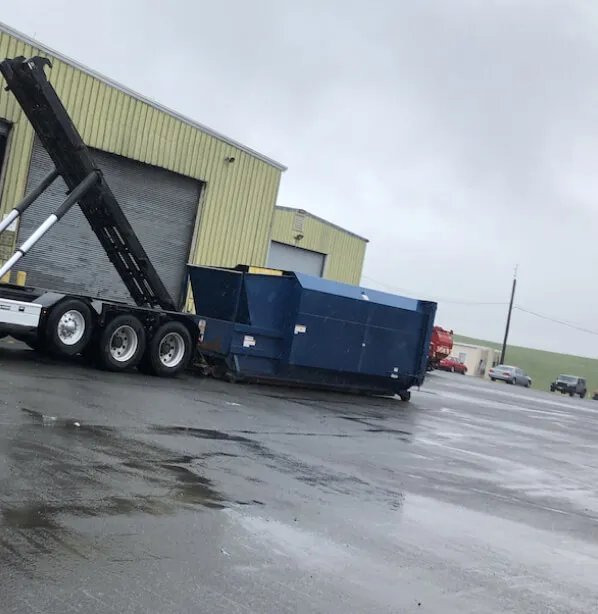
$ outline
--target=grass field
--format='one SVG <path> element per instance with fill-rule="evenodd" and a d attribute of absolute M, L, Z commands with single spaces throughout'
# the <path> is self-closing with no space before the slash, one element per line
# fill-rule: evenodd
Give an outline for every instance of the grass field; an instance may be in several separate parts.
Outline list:
<path fill-rule="evenodd" d="M 587 385 L 589 396 L 598 388 L 598 360 L 589 358 L 550 352 L 508 345 L 505 362 L 523 369 L 532 377 L 533 388 L 548 390 L 550 383 L 561 373 L 565 374 L 578 375 L 587 379 Z M 454 341 L 500 349 L 502 344 L 455 335 Z"/>

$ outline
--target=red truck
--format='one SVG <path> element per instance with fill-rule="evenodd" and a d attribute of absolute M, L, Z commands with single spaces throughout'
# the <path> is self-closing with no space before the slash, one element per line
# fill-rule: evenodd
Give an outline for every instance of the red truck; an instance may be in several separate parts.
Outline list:
<path fill-rule="evenodd" d="M 453 330 L 448 331 L 439 326 L 434 326 L 430 346 L 428 358 L 428 363 L 427 367 L 429 372 L 430 371 L 437 368 L 440 361 L 448 357 L 452 351 L 453 345 Z"/>

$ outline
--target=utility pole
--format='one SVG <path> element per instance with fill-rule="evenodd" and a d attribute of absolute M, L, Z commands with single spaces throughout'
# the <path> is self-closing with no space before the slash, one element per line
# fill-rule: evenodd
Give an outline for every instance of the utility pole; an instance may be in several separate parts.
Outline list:
<path fill-rule="evenodd" d="M 506 324 L 504 337 L 501 354 L 500 361 L 501 364 L 504 364 L 506 351 L 511 319 L 513 307 L 515 293 L 517 280 L 517 272 L 518 266 L 515 267 L 512 288 L 509 306 Z"/>

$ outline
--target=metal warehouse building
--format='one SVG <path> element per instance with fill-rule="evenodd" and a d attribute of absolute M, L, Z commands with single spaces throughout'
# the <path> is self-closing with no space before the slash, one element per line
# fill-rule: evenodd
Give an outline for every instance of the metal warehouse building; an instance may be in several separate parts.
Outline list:
<path fill-rule="evenodd" d="M 368 240 L 322 219 L 303 210 L 276 206 L 267 261 L 269 267 L 296 271 L 352 284 L 359 285 L 362 273 L 366 247 Z"/>
<path fill-rule="evenodd" d="M 307 214 L 298 232 L 297 216 L 284 209 L 275 210 L 281 175 L 287 169 L 281 164 L 153 102 L 47 48 L 0 23 L 0 58 L 39 55 L 48 57 L 53 65 L 47 75 L 103 172 L 129 220 L 173 297 L 183 307 L 186 296 L 186 263 L 233 267 L 238 263 L 260 266 L 279 262 L 284 243 L 288 248 L 285 263 L 295 248 L 295 262 L 303 268 L 312 252 L 324 260 L 318 274 L 355 284 L 359 279 L 363 254 L 360 247 L 351 254 L 351 238 L 341 239 L 343 232 Z M 130 297 L 81 212 L 76 206 L 21 262 L 29 285 L 130 301 Z M 6 214 L 53 166 L 13 96 L 0 85 L 0 217 Z M 66 187 L 59 179 L 23 214 L 21 224 L 0 236 L 0 262 L 6 259 L 63 200 Z"/>

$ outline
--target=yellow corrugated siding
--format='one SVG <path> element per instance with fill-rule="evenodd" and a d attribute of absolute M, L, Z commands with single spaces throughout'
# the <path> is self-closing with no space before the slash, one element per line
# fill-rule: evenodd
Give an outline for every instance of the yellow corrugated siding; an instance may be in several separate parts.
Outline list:
<path fill-rule="evenodd" d="M 192 126 L 120 91 L 62 61 L 51 58 L 54 64 L 48 76 L 88 146 L 151 164 L 204 181 L 207 185 L 202 200 L 201 217 L 191 262 L 230 267 L 238 263 L 265 265 L 269 227 L 277 196 L 281 171 L 267 163 Z M 3 79 L 0 83 L 0 117 L 15 123 L 10 139 L 7 166 L 1 197 L 0 217 L 24 196 L 34 132 L 11 94 L 4 90 Z M 4 32 L 0 32 L 0 58 L 18 56 L 47 55 Z M 236 158 L 231 165 L 223 160 L 228 156 Z"/>
<path fill-rule="evenodd" d="M 3 90 L 4 84 L 0 81 L 0 118 L 4 118 L 13 124 L 8 145 L 8 155 L 2 188 L 2 195 L 0 203 L 0 217 L 23 196 L 27 179 L 27 170 L 30 157 L 33 134 L 28 122 L 22 120 L 22 113 L 15 99 Z M 20 55 L 28 52 L 27 47 L 12 37 L 0 35 L 0 57 L 8 57 Z"/>
<path fill-rule="evenodd" d="M 365 255 L 366 241 L 323 222 L 306 214 L 304 219 L 303 238 L 299 243 L 295 241 L 294 236 L 298 234 L 294 229 L 295 210 L 275 209 L 272 226 L 271 240 L 322 253 L 327 255 L 326 267 L 324 276 L 329 279 L 357 285 L 360 283 Z"/>

